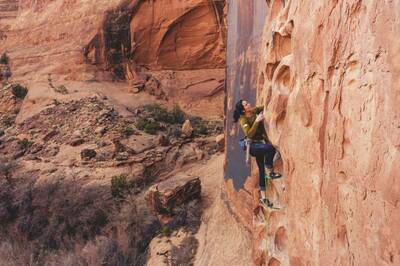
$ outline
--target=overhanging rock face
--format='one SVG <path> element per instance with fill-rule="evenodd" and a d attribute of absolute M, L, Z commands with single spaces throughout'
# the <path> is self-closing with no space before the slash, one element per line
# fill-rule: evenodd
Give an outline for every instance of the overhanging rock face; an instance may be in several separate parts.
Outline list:
<path fill-rule="evenodd" d="M 262 35 L 267 9 L 265 1 L 261 0 L 253 0 L 249 1 L 239 0 L 234 0 L 228 1 L 228 22 L 227 56 L 226 60 L 227 66 L 226 110 L 227 158 L 225 172 L 225 179 L 231 182 L 236 190 L 242 189 L 251 170 L 245 164 L 245 155 L 239 148 L 238 141 L 243 135 L 237 122 L 235 125 L 232 117 L 236 102 L 240 99 L 246 99 L 255 104 L 256 102 L 257 72 L 261 45 Z"/>
<path fill-rule="evenodd" d="M 400 175 L 399 171 L 400 153 L 400 118 L 399 107 L 400 101 L 399 80 L 400 62 L 400 6 L 398 2 L 348 0 L 335 2 L 307 1 L 270 1 L 270 10 L 265 30 L 260 74 L 264 77 L 263 93 L 266 107 L 271 113 L 267 120 L 270 138 L 280 150 L 283 158 L 286 189 L 284 193 L 273 193 L 277 200 L 287 205 L 285 219 L 276 219 L 271 222 L 284 226 L 287 238 L 286 245 L 282 249 L 287 257 L 271 246 L 271 252 L 276 255 L 283 264 L 298 265 L 396 265 L 400 263 L 399 244 L 400 212 L 398 206 L 400 198 Z M 279 235 L 271 230 L 270 235 Z"/>
<path fill-rule="evenodd" d="M 280 265 L 396 265 L 400 263 L 400 238 L 397 233 L 400 227 L 400 211 L 398 207 L 400 191 L 400 116 L 399 112 L 400 98 L 400 46 L 398 42 L 400 35 L 400 4 L 395 1 L 388 2 L 351 0 L 330 2 L 322 1 L 293 1 L 267 0 L 268 11 L 258 63 L 258 72 L 252 77 L 259 83 L 257 100 L 263 102 L 268 114 L 266 120 L 269 138 L 282 154 L 284 178 L 269 187 L 268 195 L 275 202 L 287 207 L 281 211 L 268 214 L 268 228 L 259 231 L 248 222 L 249 227 L 254 233 L 254 245 L 267 247 L 264 253 L 253 253 L 257 264 Z M 247 189 L 251 194 L 251 186 L 234 178 L 230 182 L 233 171 L 232 163 L 240 164 L 244 159 L 233 157 L 228 149 L 226 172 L 228 199 L 245 224 L 253 215 L 242 210 L 251 209 L 251 202 L 241 188 Z M 234 100 L 241 92 L 231 93 L 232 72 L 228 71 L 228 97 L 227 124 L 228 146 L 237 146 L 234 141 L 229 142 L 229 138 L 236 133 L 229 120 Z M 236 28 L 228 28 L 228 48 L 230 31 L 237 32 Z M 228 52 L 228 70 L 232 61 Z M 255 94 L 256 89 L 244 89 Z"/>
<path fill-rule="evenodd" d="M 255 264 L 262 264 L 265 260 L 265 245 L 261 245 L 263 237 L 263 225 L 261 228 L 253 225 L 253 209 L 256 209 L 258 197 L 258 180 L 255 175 L 250 178 L 250 166 L 246 165 L 245 160 L 245 154 L 239 147 L 238 141 L 243 135 L 238 124 L 233 122 L 233 112 L 236 102 L 240 99 L 245 99 L 253 103 L 253 105 L 262 103 L 259 99 L 257 102 L 257 83 L 259 82 L 257 75 L 261 49 L 262 37 L 267 11 L 267 3 L 263 0 L 230 0 L 228 3 L 228 13 L 227 17 L 228 23 L 227 55 L 226 90 L 226 102 L 225 107 L 226 119 L 225 123 L 226 145 L 225 178 L 226 184 L 223 196 L 230 211 L 234 213 L 237 220 L 244 225 L 248 232 L 253 235 L 253 247 L 248 247 L 248 252 L 252 252 Z M 249 261 L 249 266 L 254 262 Z"/>
<path fill-rule="evenodd" d="M 259 11 L 251 10 L 252 3 L 242 7 L 242 1 L 230 1 L 228 40 L 227 132 L 226 191 L 229 202 L 241 221 L 253 232 L 255 249 L 253 256 L 257 264 L 280 265 L 396 265 L 400 263 L 400 238 L 397 233 L 400 226 L 400 212 L 398 206 L 400 199 L 400 175 L 398 170 L 400 161 L 400 117 L 399 113 L 400 97 L 400 45 L 397 41 L 400 37 L 400 6 L 398 2 L 364 1 L 357 0 L 341 1 L 291 1 L 269 0 L 263 10 L 267 12 L 260 54 L 253 60 L 249 43 L 252 31 L 244 21 L 261 19 Z M 243 167 L 244 155 L 237 151 L 238 127 L 232 124 L 231 116 L 235 101 L 241 97 L 263 102 L 268 114 L 266 120 L 269 138 L 279 150 L 282 156 L 284 178 L 269 186 L 268 195 L 273 201 L 286 207 L 283 211 L 267 214 L 268 226 L 263 230 L 252 227 L 252 217 L 250 196 L 257 185 L 246 179 L 248 169 Z M 247 70 L 247 65 L 258 66 L 258 71 Z M 262 254 L 256 247 L 266 247 Z"/>

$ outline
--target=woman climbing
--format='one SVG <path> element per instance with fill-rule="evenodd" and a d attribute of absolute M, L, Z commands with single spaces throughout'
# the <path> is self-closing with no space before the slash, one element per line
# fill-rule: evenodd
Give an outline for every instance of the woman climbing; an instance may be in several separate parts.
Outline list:
<path fill-rule="evenodd" d="M 260 203 L 271 208 L 273 205 L 266 197 L 266 185 L 265 179 L 276 179 L 281 177 L 281 174 L 274 172 L 273 167 L 273 160 L 276 150 L 269 141 L 265 130 L 263 120 L 264 120 L 263 107 L 258 107 L 252 108 L 251 104 L 244 100 L 239 100 L 236 105 L 233 117 L 235 124 L 238 120 L 245 134 L 245 138 L 250 145 L 249 151 L 251 156 L 255 157 L 259 171 L 259 186 L 261 194 Z"/>

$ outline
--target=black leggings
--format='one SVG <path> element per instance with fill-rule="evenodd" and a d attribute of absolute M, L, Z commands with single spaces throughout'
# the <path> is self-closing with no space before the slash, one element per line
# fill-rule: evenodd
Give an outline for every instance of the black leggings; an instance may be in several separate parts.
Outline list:
<path fill-rule="evenodd" d="M 259 184 L 260 190 L 264 190 L 266 189 L 265 182 L 265 167 L 269 169 L 273 169 L 273 159 L 276 152 L 276 150 L 271 144 L 257 143 L 252 143 L 250 147 L 250 154 L 254 157 L 256 158 L 257 165 L 259 169 Z"/>

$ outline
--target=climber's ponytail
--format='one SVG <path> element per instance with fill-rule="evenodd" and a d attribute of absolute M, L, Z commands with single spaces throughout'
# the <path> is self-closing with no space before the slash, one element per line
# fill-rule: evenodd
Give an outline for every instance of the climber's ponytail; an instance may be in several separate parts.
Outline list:
<path fill-rule="evenodd" d="M 242 99 L 240 100 L 236 103 L 234 112 L 233 116 L 234 122 L 235 123 L 239 120 L 240 116 L 244 114 L 244 108 L 242 103 L 243 101 Z"/>

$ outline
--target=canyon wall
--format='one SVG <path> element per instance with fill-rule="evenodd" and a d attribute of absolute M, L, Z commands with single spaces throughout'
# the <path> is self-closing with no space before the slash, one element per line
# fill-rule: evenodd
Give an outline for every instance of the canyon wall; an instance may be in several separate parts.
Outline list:
<path fill-rule="evenodd" d="M 269 0 L 268 13 L 263 35 L 263 41 L 257 77 L 259 94 L 257 101 L 264 103 L 267 115 L 266 124 L 271 141 L 279 149 L 282 158 L 284 179 L 271 182 L 268 191 L 268 197 L 283 210 L 266 213 L 267 222 L 264 230 L 254 240 L 257 248 L 267 247 L 264 254 L 254 253 L 256 264 L 281 265 L 398 265 L 400 261 L 400 239 L 397 233 L 400 227 L 400 212 L 398 207 L 400 196 L 399 166 L 400 160 L 400 75 L 400 3 L 396 1 L 363 1 L 359 0 L 325 1 Z M 244 209 L 250 209 L 254 206 L 243 200 L 238 204 Z"/>
<path fill-rule="evenodd" d="M 264 78 L 263 90 L 266 109 L 270 114 L 267 120 L 269 137 L 282 153 L 286 189 L 282 195 L 276 195 L 276 199 L 287 204 L 287 222 L 275 235 L 275 240 L 280 239 L 278 235 L 284 233 L 287 239 L 286 243 L 273 250 L 286 251 L 289 256 L 282 261 L 291 265 L 383 265 L 400 263 L 399 251 L 400 239 L 396 233 L 400 227 L 398 205 L 400 197 L 399 165 L 400 159 L 400 84 L 399 75 L 400 44 L 396 41 L 400 36 L 400 3 L 396 1 L 370 1 L 348 0 L 344 1 L 270 1 L 270 10 L 264 34 L 262 64 L 260 76 Z"/>
<path fill-rule="evenodd" d="M 50 79 L 55 82 L 80 82 L 83 88 L 87 83 L 100 82 L 125 82 L 131 85 L 135 92 L 146 86 L 146 91 L 160 99 L 169 99 L 171 103 L 179 103 L 185 110 L 211 117 L 223 117 L 223 93 L 225 70 L 225 27 L 224 14 L 226 9 L 224 1 L 208 1 L 202 0 L 184 1 L 144 1 L 136 0 L 88 1 L 64 0 L 44 1 L 21 0 L 0 2 L 0 53 L 7 53 L 13 81 L 34 87 L 36 83 L 46 82 Z"/>

